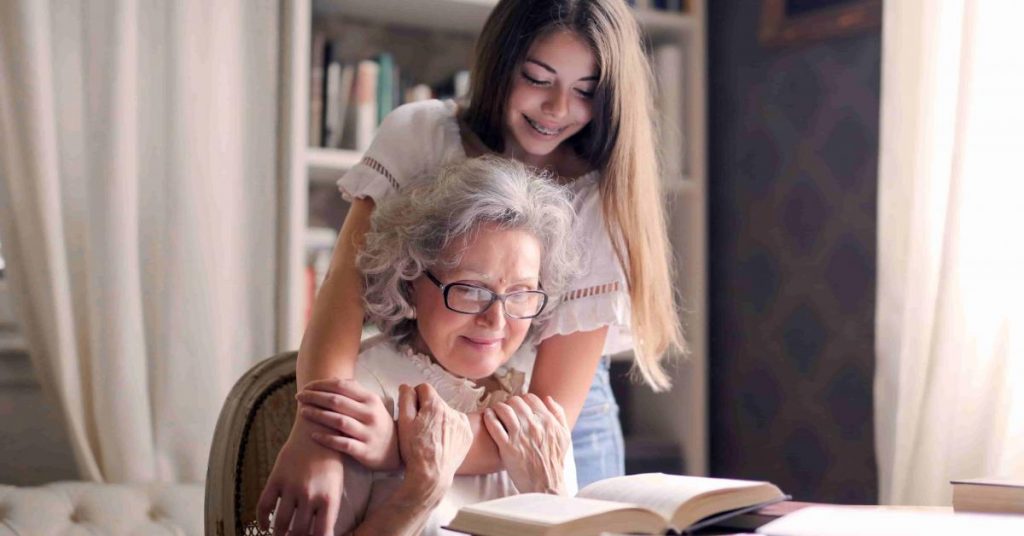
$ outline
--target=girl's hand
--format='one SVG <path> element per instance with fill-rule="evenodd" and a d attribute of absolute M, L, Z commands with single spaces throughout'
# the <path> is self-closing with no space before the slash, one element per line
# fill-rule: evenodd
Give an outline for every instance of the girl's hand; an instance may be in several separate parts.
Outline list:
<path fill-rule="evenodd" d="M 570 432 L 563 408 L 550 396 L 543 400 L 531 393 L 520 397 L 514 397 L 506 403 L 500 403 L 484 411 L 484 424 L 497 446 L 503 462 L 517 489 L 521 492 L 536 492 L 565 495 L 566 491 L 564 479 L 564 460 L 570 441 Z"/>
<path fill-rule="evenodd" d="M 399 416 L 398 425 L 401 454 L 405 464 L 405 479 L 422 492 L 425 501 L 438 501 L 451 484 L 456 471 L 463 461 L 474 437 L 467 415 L 450 408 L 430 384 L 421 384 L 414 389 L 406 385 L 399 386 Z"/>
<path fill-rule="evenodd" d="M 273 526 L 273 535 L 278 536 L 292 533 L 331 536 L 339 510 L 343 483 L 343 461 L 337 453 L 323 448 L 310 440 L 309 433 L 316 425 L 299 420 L 279 453 L 257 505 L 258 525 L 263 532 L 270 528 L 270 514 L 276 510 Z"/>
<path fill-rule="evenodd" d="M 373 470 L 390 471 L 399 469 L 401 465 L 394 420 L 379 396 L 368 390 L 352 379 L 330 379 L 310 382 L 296 397 L 302 405 L 300 413 L 303 419 L 327 428 L 330 432 L 314 431 L 310 437 L 324 447 L 348 455 L 366 467 Z"/>

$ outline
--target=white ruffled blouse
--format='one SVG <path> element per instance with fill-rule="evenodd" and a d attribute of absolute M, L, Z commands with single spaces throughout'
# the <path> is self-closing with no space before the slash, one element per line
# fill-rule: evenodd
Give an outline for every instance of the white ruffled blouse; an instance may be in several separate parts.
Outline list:
<path fill-rule="evenodd" d="M 503 389 L 488 393 L 472 381 L 455 376 L 429 358 L 406 347 L 400 348 L 384 336 L 378 336 L 363 343 L 357 364 L 355 377 L 360 384 L 380 395 L 396 417 L 398 389 L 401 384 L 415 386 L 425 382 L 432 385 L 444 401 L 454 409 L 467 413 L 474 412 L 527 391 L 536 352 L 525 345 L 492 375 Z M 388 472 L 372 472 L 348 462 L 345 469 L 343 498 L 335 533 L 344 534 L 354 529 L 364 518 L 367 512 L 380 506 L 399 486 L 403 477 L 402 471 Z M 482 475 L 456 476 L 450 489 L 439 505 L 432 513 L 423 531 L 423 535 L 458 534 L 439 528 L 450 522 L 461 506 L 518 493 L 506 471 Z M 576 474 L 571 444 L 564 460 L 564 478 L 570 494 L 576 493 Z"/>
<path fill-rule="evenodd" d="M 630 327 L 630 305 L 624 273 L 605 227 L 599 192 L 599 173 L 592 171 L 576 179 L 568 186 L 573 193 L 577 219 L 575 233 L 578 243 L 586 254 L 581 275 L 573 281 L 541 331 L 540 340 L 552 336 L 609 327 L 603 353 L 607 355 L 633 349 Z M 428 100 L 406 104 L 395 109 L 385 118 L 363 159 L 338 181 L 338 186 L 346 200 L 368 197 L 379 203 L 398 191 L 410 180 L 435 172 L 440 166 L 468 158 L 460 134 L 455 101 Z"/>

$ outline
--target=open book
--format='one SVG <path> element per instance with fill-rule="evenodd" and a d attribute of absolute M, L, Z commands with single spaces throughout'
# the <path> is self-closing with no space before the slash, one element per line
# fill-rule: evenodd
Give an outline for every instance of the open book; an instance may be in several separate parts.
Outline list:
<path fill-rule="evenodd" d="M 671 475 L 659 473 L 651 473 L 605 479 L 586 486 L 574 498 L 533 493 L 511 496 L 462 507 L 447 528 L 462 532 L 484 536 L 549 536 L 614 532 L 661 533 L 670 528 L 678 531 L 691 530 L 717 522 L 724 518 L 780 501 L 787 498 L 775 485 L 765 482 Z"/>

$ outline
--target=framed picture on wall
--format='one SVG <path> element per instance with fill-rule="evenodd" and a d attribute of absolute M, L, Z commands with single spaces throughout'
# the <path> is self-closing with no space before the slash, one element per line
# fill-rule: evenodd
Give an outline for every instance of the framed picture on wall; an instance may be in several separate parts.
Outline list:
<path fill-rule="evenodd" d="M 880 27 L 882 15 L 882 0 L 762 0 L 762 9 L 759 32 L 759 41 L 766 46 L 783 46 L 804 44 L 834 37 L 850 35 L 863 31 Z"/>

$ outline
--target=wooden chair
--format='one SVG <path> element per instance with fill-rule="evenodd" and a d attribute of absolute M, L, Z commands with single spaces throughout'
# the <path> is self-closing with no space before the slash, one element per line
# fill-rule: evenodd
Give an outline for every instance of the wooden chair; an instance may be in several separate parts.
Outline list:
<path fill-rule="evenodd" d="M 272 357 L 256 365 L 242 376 L 229 393 L 219 416 L 211 449 L 206 482 L 205 511 L 205 532 L 207 536 L 242 536 L 266 534 L 258 529 L 256 523 L 256 509 L 258 500 L 280 449 L 288 437 L 296 412 L 296 352 L 287 352 Z"/>

